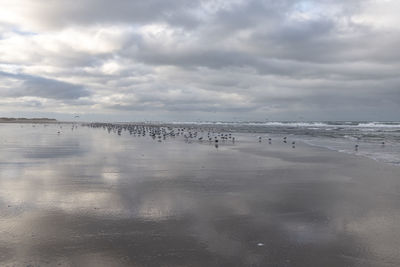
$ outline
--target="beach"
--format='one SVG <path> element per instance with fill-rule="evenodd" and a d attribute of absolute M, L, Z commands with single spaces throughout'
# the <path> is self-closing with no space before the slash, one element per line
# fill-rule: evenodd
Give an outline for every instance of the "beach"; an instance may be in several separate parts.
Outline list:
<path fill-rule="evenodd" d="M 285 144 L 281 138 L 273 138 L 270 145 L 264 137 L 261 143 L 253 133 L 238 134 L 235 141 L 220 141 L 217 148 L 214 142 L 184 139 L 180 136 L 167 138 L 159 141 L 146 136 L 133 136 L 125 131 L 120 135 L 97 128 L 79 127 L 71 129 L 71 124 L 51 125 L 7 124 L 0 124 L 0 266 L 364 266 L 400 266 L 400 167 L 375 161 L 369 158 L 347 154 L 298 142 L 293 146 L 290 136 Z"/>

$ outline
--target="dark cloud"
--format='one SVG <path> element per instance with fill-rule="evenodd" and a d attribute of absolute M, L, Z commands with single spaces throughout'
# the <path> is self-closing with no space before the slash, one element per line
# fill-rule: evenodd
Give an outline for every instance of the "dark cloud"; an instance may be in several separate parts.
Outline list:
<path fill-rule="evenodd" d="M 14 86 L 6 90 L 1 91 L 2 95 L 6 97 L 19 97 L 28 96 L 52 99 L 61 100 L 71 100 L 78 99 L 84 97 L 91 96 L 88 90 L 81 86 L 72 84 L 69 83 L 41 77 L 23 74 L 15 74 L 0 72 L 0 77 L 7 78 L 11 78 L 14 82 Z"/>

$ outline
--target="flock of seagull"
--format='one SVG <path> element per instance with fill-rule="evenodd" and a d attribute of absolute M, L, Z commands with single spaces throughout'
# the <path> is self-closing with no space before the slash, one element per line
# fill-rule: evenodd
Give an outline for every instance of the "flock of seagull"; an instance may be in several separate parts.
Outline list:
<path fill-rule="evenodd" d="M 196 140 L 200 142 L 207 141 L 211 143 L 215 143 L 215 147 L 218 148 L 218 143 L 223 142 L 230 141 L 235 144 L 236 138 L 232 133 L 222 133 L 213 128 L 180 127 L 176 128 L 167 126 L 161 126 L 138 124 L 125 124 L 103 123 L 88 123 L 82 125 L 92 128 L 102 128 L 108 131 L 108 133 L 114 132 L 121 136 L 122 131 L 128 131 L 130 135 L 137 136 L 145 136 L 147 135 L 161 142 L 168 137 L 183 136 L 186 142 L 192 142 Z M 355 144 L 354 148 L 355 152 L 359 150 L 359 144 Z M 292 148 L 296 148 L 296 141 L 291 141 Z M 77 129 L 78 125 L 74 123 L 72 126 L 71 130 Z M 287 144 L 288 142 L 286 135 L 283 139 L 283 143 Z M 258 140 L 261 144 L 263 138 L 262 136 L 258 136 Z M 268 137 L 268 143 L 272 145 L 272 138 Z M 56 134 L 61 135 L 61 130 L 58 130 Z M 385 146 L 385 142 L 383 140 L 380 145 Z M 205 133 L 207 133 L 207 137 L 205 137 Z M 35 125 L 31 126 L 35 128 Z M 59 129 L 62 129 L 61 125 Z"/>
<path fill-rule="evenodd" d="M 83 125 L 93 128 L 102 128 L 106 130 L 110 133 L 113 132 L 121 135 L 122 131 L 127 131 L 130 135 L 137 136 L 148 136 L 161 142 L 169 137 L 183 136 L 186 142 L 191 142 L 196 141 L 200 142 L 207 141 L 210 143 L 214 143 L 216 148 L 218 148 L 219 144 L 228 142 L 235 143 L 236 137 L 231 133 L 222 133 L 215 128 L 181 127 L 162 126 L 139 124 L 124 124 L 102 123 L 91 123 Z M 291 143 L 285 135 L 282 140 L 284 144 L 291 144 L 294 149 L 296 146 L 296 142 L 291 140 Z M 258 142 L 262 143 L 263 137 L 258 135 Z M 357 152 L 359 149 L 359 144 L 355 144 L 354 148 Z M 268 143 L 272 145 L 272 138 L 268 136 Z M 384 146 L 386 142 L 382 141 L 380 145 Z"/>
<path fill-rule="evenodd" d="M 214 143 L 217 149 L 220 142 L 225 142 L 230 141 L 235 144 L 236 138 L 232 133 L 222 133 L 213 128 L 180 127 L 161 126 L 140 124 L 126 124 L 104 123 L 88 123 L 81 125 L 93 128 L 102 128 L 106 130 L 110 133 L 112 132 L 121 135 L 123 131 L 127 131 L 130 135 L 137 136 L 148 136 L 161 142 L 169 137 L 183 136 L 186 142 L 192 142 L 196 140 L 200 142 L 207 141 L 210 143 Z M 355 144 L 354 148 L 355 152 L 359 150 L 359 144 Z M 283 136 L 283 143 L 287 144 L 288 142 L 287 137 Z M 74 123 L 72 126 L 71 130 L 77 129 L 78 125 Z M 258 135 L 258 142 L 262 142 L 263 137 Z M 292 140 L 291 144 L 294 149 L 296 145 L 296 142 Z M 268 137 L 268 143 L 272 145 L 272 138 Z M 383 140 L 380 145 L 385 146 L 385 142 Z M 61 130 L 56 132 L 61 135 Z M 33 124 L 32 127 L 36 127 Z M 62 129 L 61 125 L 59 129 Z"/>
<path fill-rule="evenodd" d="M 130 135 L 137 136 L 148 136 L 161 142 L 169 137 L 183 136 L 186 142 L 190 143 L 196 140 L 200 142 L 207 141 L 210 143 L 214 143 L 216 148 L 218 148 L 220 142 L 226 143 L 228 140 L 235 144 L 236 138 L 232 133 L 222 133 L 214 128 L 179 127 L 161 126 L 141 124 L 126 124 L 104 123 L 87 123 L 81 125 L 93 128 L 102 128 L 108 131 L 108 133 L 114 132 L 121 136 L 122 131 L 127 131 Z M 360 147 L 359 144 L 355 144 L 354 149 L 357 153 Z M 296 141 L 291 141 L 292 148 L 296 148 Z M 74 123 L 72 126 L 71 130 L 77 129 L 78 125 Z M 285 135 L 283 138 L 283 143 L 287 144 L 288 140 Z M 60 135 L 62 127 L 60 124 L 57 134 Z M 262 142 L 263 138 L 262 136 L 258 136 L 258 142 Z M 272 145 L 272 138 L 268 137 L 268 143 Z M 385 147 L 385 142 L 381 141 L 381 146 Z M 35 123 L 31 125 L 35 128 Z M 46 127 L 47 123 L 43 126 Z"/>
<path fill-rule="evenodd" d="M 89 123 L 82 126 L 93 128 L 100 128 L 105 130 L 109 133 L 114 133 L 120 136 L 122 132 L 126 132 L 133 136 L 140 137 L 148 136 L 157 141 L 160 142 L 170 137 L 175 137 L 179 136 L 183 137 L 185 141 L 190 143 L 194 141 L 202 142 L 205 141 L 215 145 L 217 149 L 220 143 L 236 143 L 236 137 L 231 133 L 223 133 L 213 128 L 178 127 L 135 124 L 125 124 L 103 123 Z M 258 142 L 262 142 L 263 138 L 262 136 L 258 136 Z M 288 143 L 287 137 L 283 137 L 283 143 Z M 268 137 L 268 143 L 272 145 L 272 138 Z M 292 148 L 295 148 L 296 142 L 292 141 Z"/>

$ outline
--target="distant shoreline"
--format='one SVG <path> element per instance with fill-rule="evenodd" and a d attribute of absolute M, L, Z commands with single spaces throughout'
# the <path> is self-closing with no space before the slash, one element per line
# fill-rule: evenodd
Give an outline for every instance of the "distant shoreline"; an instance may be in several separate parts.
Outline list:
<path fill-rule="evenodd" d="M 59 122 L 55 119 L 45 118 L 9 118 L 4 117 L 0 118 L 0 123 L 55 123 Z"/>

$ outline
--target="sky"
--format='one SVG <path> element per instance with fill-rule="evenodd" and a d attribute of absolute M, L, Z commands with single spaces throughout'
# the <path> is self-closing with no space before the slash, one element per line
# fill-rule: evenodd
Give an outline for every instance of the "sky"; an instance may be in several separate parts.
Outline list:
<path fill-rule="evenodd" d="M 341 120 L 400 121 L 400 0 L 162 0 L 79 0 L 0 0 L 0 117 L 48 117 L 71 121 L 76 116 L 85 121 L 270 121 Z"/>

